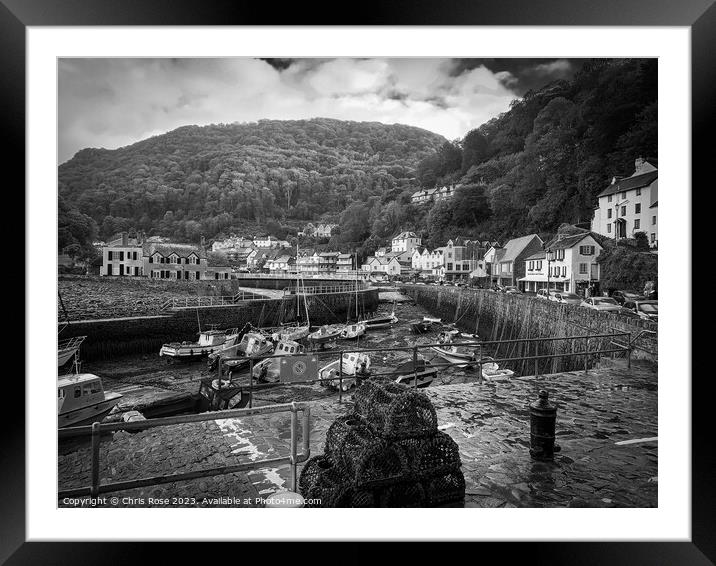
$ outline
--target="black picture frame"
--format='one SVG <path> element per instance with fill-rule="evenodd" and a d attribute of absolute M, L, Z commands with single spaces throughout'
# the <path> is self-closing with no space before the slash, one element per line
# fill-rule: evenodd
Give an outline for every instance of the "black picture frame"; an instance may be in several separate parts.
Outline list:
<path fill-rule="evenodd" d="M 716 8 L 712 0 L 573 0 L 429 1 L 361 2 L 354 13 L 336 11 L 336 6 L 317 3 L 286 5 L 219 0 L 188 1 L 170 0 L 113 1 L 109 0 L 0 0 L 0 68 L 3 78 L 0 95 L 6 146 L 3 159 L 7 168 L 19 169 L 18 186 L 24 186 L 23 154 L 25 146 L 25 35 L 27 26 L 172 25 L 463 25 L 654 26 L 688 26 L 692 35 L 692 186 L 712 187 L 713 181 L 707 175 L 713 160 L 713 108 L 716 97 Z M 713 436 L 715 429 L 707 404 L 713 404 L 712 387 L 706 371 L 702 379 L 692 380 L 692 542 L 489 543 L 481 544 L 478 552 L 469 547 L 470 561 L 514 559 L 517 554 L 532 562 L 558 564 L 710 564 L 716 562 L 716 499 Z M 55 543 L 25 542 L 25 429 L 24 406 L 20 406 L 18 415 L 5 422 L 0 462 L 0 561 L 11 565 L 40 564 L 113 564 L 142 562 L 152 554 L 160 551 L 163 563 L 186 557 L 186 545 L 159 543 Z M 364 561 L 380 550 L 362 547 L 358 554 L 345 546 L 323 555 L 344 561 L 362 555 Z M 211 553 L 202 552 L 204 560 L 240 559 L 231 545 L 215 545 Z M 401 560 L 412 560 L 411 553 L 423 553 L 422 545 L 414 545 L 401 556 Z M 687 383 L 691 376 L 688 369 L 677 378 Z M 347 543 L 352 546 L 380 543 Z"/>

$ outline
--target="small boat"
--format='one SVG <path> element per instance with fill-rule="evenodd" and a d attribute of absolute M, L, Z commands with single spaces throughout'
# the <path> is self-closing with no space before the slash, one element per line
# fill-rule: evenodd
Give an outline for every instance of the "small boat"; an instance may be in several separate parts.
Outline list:
<path fill-rule="evenodd" d="M 344 325 L 325 325 L 320 327 L 318 331 L 308 334 L 308 340 L 315 344 L 323 344 L 337 340 L 340 336 L 344 328 Z"/>
<path fill-rule="evenodd" d="M 159 355 L 165 357 L 169 360 L 180 359 L 190 359 L 205 356 L 226 348 L 228 346 L 233 345 L 239 334 L 237 327 L 226 330 L 210 330 L 199 332 L 199 340 L 196 342 L 177 342 L 165 344 L 161 347 Z"/>
<path fill-rule="evenodd" d="M 288 356 L 300 355 L 304 353 L 304 346 L 295 341 L 289 340 L 281 340 L 277 345 L 272 355 L 273 357 L 259 361 L 253 368 L 253 377 L 262 382 L 275 382 L 280 380 L 281 365 L 282 359 Z"/>
<path fill-rule="evenodd" d="M 227 369 L 227 371 L 237 371 L 246 368 L 250 365 L 250 357 L 266 355 L 272 352 L 274 347 L 273 343 L 267 336 L 260 332 L 254 331 L 245 333 L 240 342 L 231 347 L 209 355 L 208 365 L 210 372 L 217 368 L 219 359 L 222 359 L 222 367 Z M 239 358 L 237 359 L 226 359 L 228 358 Z"/>
<path fill-rule="evenodd" d="M 375 317 L 361 321 L 365 324 L 366 330 L 376 329 L 389 327 L 398 322 L 398 319 L 395 315 L 393 310 L 390 315 L 386 316 Z"/>
<path fill-rule="evenodd" d="M 437 375 L 438 369 L 432 365 L 429 361 L 419 358 L 415 364 L 410 360 L 398 366 L 393 373 L 400 374 L 394 382 L 407 385 L 411 387 L 416 387 L 416 377 L 417 379 L 417 387 L 420 388 L 428 387 Z"/>
<path fill-rule="evenodd" d="M 500 369 L 497 363 L 493 361 L 493 358 L 489 357 L 484 357 L 481 359 L 482 377 L 487 381 L 492 381 L 510 378 L 514 375 L 514 371 L 507 369 Z"/>
<path fill-rule="evenodd" d="M 453 344 L 445 344 L 441 346 L 432 346 L 431 349 L 438 353 L 443 358 L 452 364 L 456 364 L 458 367 L 463 368 L 468 367 L 473 365 L 477 359 L 477 354 L 474 347 L 466 346 L 461 346 Z"/>
<path fill-rule="evenodd" d="M 355 339 L 365 334 L 366 329 L 366 325 L 362 322 L 351 324 L 345 326 L 340 335 L 340 339 Z"/>
<path fill-rule="evenodd" d="M 353 377 L 360 373 L 367 376 L 370 368 L 370 358 L 366 354 L 354 352 L 355 353 L 344 353 L 340 361 L 336 360 L 321 368 L 318 373 L 318 377 L 323 380 L 330 379 L 332 381 L 321 381 L 321 385 L 328 386 L 338 389 L 342 385 L 342 390 L 346 391 L 355 385 L 355 380 Z M 342 371 L 342 383 L 339 377 Z M 339 364 L 342 366 L 339 372 Z"/>
<path fill-rule="evenodd" d="M 272 339 L 276 342 L 287 340 L 295 341 L 300 340 L 308 336 L 310 329 L 310 325 L 287 325 L 272 334 Z"/>
<path fill-rule="evenodd" d="M 82 343 L 86 338 L 86 336 L 79 336 L 63 340 L 58 342 L 58 358 L 57 356 L 58 363 L 57 368 L 61 367 L 65 364 L 72 358 L 73 358 L 78 351 Z"/>
<path fill-rule="evenodd" d="M 101 378 L 96 375 L 87 373 L 81 373 L 64 376 L 58 379 L 57 385 L 58 393 L 58 429 L 70 426 L 79 426 L 102 421 L 119 402 L 122 397 L 120 393 L 105 393 L 103 387 Z"/>
<path fill-rule="evenodd" d="M 452 324 L 447 324 L 441 332 L 439 336 L 439 341 L 447 340 L 449 342 L 453 341 L 459 338 L 464 340 L 473 341 L 479 341 L 479 336 L 475 333 L 471 333 L 463 332 L 457 328 Z"/>
<path fill-rule="evenodd" d="M 428 332 L 434 329 L 436 325 L 441 324 L 441 319 L 437 318 L 429 317 L 425 316 L 422 320 L 415 320 L 410 323 L 411 329 L 414 333 L 420 334 Z"/>

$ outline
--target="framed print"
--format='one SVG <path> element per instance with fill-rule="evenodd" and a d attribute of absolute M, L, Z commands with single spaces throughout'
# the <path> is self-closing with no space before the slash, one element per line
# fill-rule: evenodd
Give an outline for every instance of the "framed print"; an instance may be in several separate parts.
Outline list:
<path fill-rule="evenodd" d="M 707 380 L 692 379 L 691 336 L 692 224 L 692 189 L 710 163 L 708 137 L 714 89 L 713 41 L 716 11 L 711 2 L 590 4 L 582 2 L 540 4 L 364 6 L 357 21 L 317 21 L 297 6 L 274 14 L 217 3 L 127 6 L 102 3 L 3 0 L 0 11 L 6 130 L 13 139 L 7 158 L 17 164 L 25 147 L 25 392 L 7 400 L 23 410 L 7 426 L 2 557 L 8 564 L 76 562 L 83 555 L 115 560 L 154 540 L 178 557 L 176 541 L 478 542 L 499 555 L 514 541 L 527 558 L 563 563 L 712 563 L 715 500 Z M 47 380 L 57 372 L 57 425 Z"/>

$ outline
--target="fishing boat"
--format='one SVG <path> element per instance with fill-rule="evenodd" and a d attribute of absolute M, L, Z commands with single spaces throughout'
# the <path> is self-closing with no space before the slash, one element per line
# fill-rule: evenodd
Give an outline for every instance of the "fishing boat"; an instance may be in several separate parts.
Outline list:
<path fill-rule="evenodd" d="M 86 336 L 78 336 L 63 340 L 58 342 L 58 354 L 57 361 L 58 361 L 57 368 L 61 367 L 64 365 L 77 354 L 82 343 L 86 338 Z"/>
<path fill-rule="evenodd" d="M 411 329 L 414 333 L 420 334 L 428 332 L 434 329 L 436 326 L 441 324 L 441 319 L 439 318 L 429 317 L 425 316 L 422 320 L 415 320 L 410 323 Z"/>
<path fill-rule="evenodd" d="M 511 378 L 514 374 L 514 371 L 507 369 L 501 369 L 496 362 L 494 362 L 493 358 L 485 356 L 486 357 L 481 358 L 482 377 L 488 381 L 492 381 Z"/>
<path fill-rule="evenodd" d="M 441 341 L 446 340 L 449 342 L 453 341 L 459 338 L 464 340 L 473 341 L 479 341 L 479 336 L 475 333 L 470 333 L 464 332 L 460 330 L 453 324 L 445 324 L 443 329 L 440 334 L 438 340 Z"/>
<path fill-rule="evenodd" d="M 425 388 L 429 386 L 437 375 L 438 369 L 428 361 L 421 358 L 414 363 L 413 360 L 406 361 L 395 369 L 394 373 L 399 374 L 395 382 L 401 384 L 409 385 L 411 387 Z"/>
<path fill-rule="evenodd" d="M 199 340 L 196 342 L 177 342 L 165 344 L 161 347 L 159 355 L 167 358 L 168 362 L 177 359 L 191 359 L 205 356 L 226 348 L 228 342 L 235 342 L 239 334 L 237 327 L 226 330 L 208 330 L 199 332 Z"/>
<path fill-rule="evenodd" d="M 287 340 L 294 341 L 300 340 L 308 336 L 311 327 L 307 324 L 303 325 L 295 324 L 286 325 L 272 334 L 272 339 L 276 342 Z"/>
<path fill-rule="evenodd" d="M 455 329 L 449 330 L 442 330 L 438 338 L 439 346 L 431 346 L 431 349 L 438 353 L 440 356 L 452 364 L 457 364 L 457 367 L 464 368 L 470 366 L 477 360 L 478 356 L 477 348 L 472 345 L 462 345 L 454 343 L 454 339 L 460 332 Z"/>
<path fill-rule="evenodd" d="M 370 367 L 370 358 L 366 354 L 354 352 L 355 353 L 344 353 L 340 360 L 336 360 L 318 370 L 319 379 L 331 381 L 322 381 L 321 385 L 333 387 L 337 389 L 342 386 L 342 390 L 346 391 L 355 385 L 355 378 L 356 374 L 365 374 L 367 377 Z"/>
<path fill-rule="evenodd" d="M 281 368 L 282 361 L 289 356 L 301 355 L 305 351 L 304 346 L 295 341 L 289 340 L 282 340 L 276 346 L 271 358 L 265 359 L 260 361 L 254 366 L 252 375 L 259 381 L 264 382 L 275 382 L 280 380 Z"/>
<path fill-rule="evenodd" d="M 366 329 L 366 325 L 362 321 L 357 323 L 349 324 L 345 326 L 340 335 L 340 339 L 356 339 L 365 334 Z"/>
<path fill-rule="evenodd" d="M 117 404 L 122 397 L 120 393 L 105 393 L 103 387 L 101 378 L 96 375 L 87 373 L 80 373 L 60 377 L 57 382 L 58 396 L 58 427 L 79 426 L 102 421 Z"/>
<path fill-rule="evenodd" d="M 324 344 L 338 339 L 344 329 L 344 325 L 325 325 L 320 327 L 318 331 L 308 334 L 308 340 L 315 344 Z"/>
<path fill-rule="evenodd" d="M 266 335 L 259 331 L 254 331 L 245 333 L 240 342 L 231 348 L 225 350 L 216 356 L 210 356 L 209 365 L 210 370 L 216 369 L 219 359 L 222 359 L 222 367 L 229 371 L 240 371 L 250 366 L 250 357 L 268 355 L 272 353 L 274 348 L 274 344 Z M 236 358 L 234 359 L 225 359 L 227 358 Z"/>
<path fill-rule="evenodd" d="M 375 317 L 361 321 L 365 324 L 366 330 L 369 330 L 389 327 L 398 322 L 398 319 L 395 315 L 393 310 L 390 314 L 391 315 Z"/>

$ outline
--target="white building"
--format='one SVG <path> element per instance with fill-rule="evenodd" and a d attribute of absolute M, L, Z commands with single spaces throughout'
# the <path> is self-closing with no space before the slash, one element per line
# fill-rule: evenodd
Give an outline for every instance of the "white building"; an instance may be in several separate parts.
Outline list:
<path fill-rule="evenodd" d="M 254 238 L 253 243 L 256 247 L 265 249 L 270 248 L 285 248 L 290 247 L 290 243 L 285 240 L 281 240 L 270 235 L 269 236 L 265 236 Z"/>
<path fill-rule="evenodd" d="M 615 239 L 633 237 L 636 232 L 644 232 L 647 236 L 649 243 L 652 247 L 658 247 L 658 171 L 655 160 L 648 161 L 639 157 L 635 162 L 635 172 L 629 177 L 621 179 L 613 178 L 611 185 L 598 195 L 598 204 L 595 208 L 591 226 L 593 232 Z"/>
<path fill-rule="evenodd" d="M 414 247 L 421 245 L 421 239 L 413 232 L 407 231 L 399 234 L 392 239 L 392 244 L 391 248 L 392 252 L 403 252 L 408 254 L 408 258 L 412 253 Z"/>
<path fill-rule="evenodd" d="M 144 275 L 143 241 L 143 237 L 141 233 L 130 237 L 127 232 L 123 232 L 116 235 L 109 243 L 102 247 L 102 264 L 100 271 L 100 276 L 129 276 L 138 277 Z"/>
<path fill-rule="evenodd" d="M 285 273 L 289 271 L 294 265 L 294 259 L 288 255 L 282 255 L 272 259 L 268 259 L 264 267 L 268 269 L 272 273 L 280 272 Z"/>
<path fill-rule="evenodd" d="M 361 267 L 362 270 L 372 273 L 384 273 L 390 276 L 400 275 L 401 271 L 401 263 L 394 257 L 389 258 L 371 256 L 366 259 L 366 262 Z"/>
<path fill-rule="evenodd" d="M 307 250 L 301 250 L 297 259 L 296 262 L 297 271 L 303 273 L 318 273 L 320 269 L 320 255 L 312 249 Z"/>
<path fill-rule="evenodd" d="M 593 237 L 589 231 L 584 233 L 568 236 L 560 236 L 545 245 L 545 250 L 530 255 L 524 261 L 525 267 L 524 271 L 525 275 L 518 280 L 522 288 L 526 291 L 535 291 L 546 288 L 562 291 L 583 294 L 585 289 L 591 284 L 598 284 L 600 277 L 600 271 L 597 259 L 603 248 Z"/>

